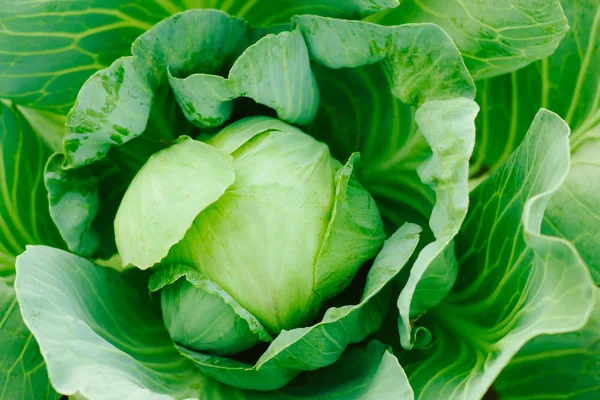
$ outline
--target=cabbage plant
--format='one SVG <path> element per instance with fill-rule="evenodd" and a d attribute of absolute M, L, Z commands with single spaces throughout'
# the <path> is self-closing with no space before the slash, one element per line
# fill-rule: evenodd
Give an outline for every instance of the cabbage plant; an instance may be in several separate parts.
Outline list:
<path fill-rule="evenodd" d="M 8 1 L 0 6 L 0 197 L 0 398 L 5 399 L 285 399 L 593 399 L 600 396 L 598 375 L 600 314 L 596 301 L 600 261 L 598 144 L 600 115 L 600 8 L 596 0 L 404 0 L 324 0 L 246 1 L 230 0 L 70 1 Z"/>

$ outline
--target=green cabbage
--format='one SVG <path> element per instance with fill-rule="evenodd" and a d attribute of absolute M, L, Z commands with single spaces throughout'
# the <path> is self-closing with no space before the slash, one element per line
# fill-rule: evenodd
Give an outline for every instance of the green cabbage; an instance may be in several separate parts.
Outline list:
<path fill-rule="evenodd" d="M 598 156 L 600 112 L 600 9 L 597 0 L 404 0 L 212 0 L 35 0 L 7 2 L 0 7 L 0 398 L 5 399 L 192 399 L 547 399 L 564 398 L 590 400 L 600 396 L 598 375 L 600 202 Z"/>

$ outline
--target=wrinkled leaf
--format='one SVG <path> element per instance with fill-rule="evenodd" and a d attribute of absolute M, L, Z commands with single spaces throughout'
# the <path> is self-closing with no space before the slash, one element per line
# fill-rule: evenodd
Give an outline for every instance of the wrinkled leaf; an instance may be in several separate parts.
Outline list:
<path fill-rule="evenodd" d="M 200 127 L 212 127 L 221 125 L 229 118 L 233 109 L 233 100 L 242 96 L 250 98 L 275 110 L 280 120 L 297 124 L 306 124 L 314 118 L 319 102 L 319 92 L 311 70 L 306 45 L 299 31 L 295 31 L 265 36 L 252 46 L 248 47 L 232 66 L 227 79 L 216 75 L 194 74 L 184 79 L 178 79 L 169 74 L 169 81 L 188 120 Z M 225 38 L 230 36 L 212 31 L 210 35 L 220 35 Z"/>
<path fill-rule="evenodd" d="M 540 107 L 548 108 L 563 117 L 573 131 L 570 140 L 572 156 L 572 165 L 567 181 L 551 201 L 546 214 L 543 231 L 548 234 L 564 237 L 574 243 L 583 258 L 593 271 L 596 282 L 600 282 L 600 257 L 597 249 L 600 244 L 600 222 L 598 196 L 600 177 L 600 168 L 597 161 L 600 115 L 600 76 L 596 66 L 600 64 L 600 4 L 594 0 L 563 0 L 561 3 L 572 27 L 554 54 L 534 64 L 507 75 L 482 81 L 478 86 L 478 101 L 482 110 L 477 122 L 477 141 L 471 168 L 472 179 L 481 179 L 497 168 L 521 141 L 529 123 Z"/>
<path fill-rule="evenodd" d="M 413 341 L 418 340 L 421 346 L 429 345 L 428 341 L 416 335 L 426 333 L 418 330 L 413 331 L 412 320 L 439 303 L 450 290 L 456 279 L 457 267 L 452 241 L 458 232 L 465 218 L 469 202 L 467 185 L 468 175 L 468 160 L 474 144 L 475 131 L 473 121 L 479 109 L 475 103 L 466 99 L 427 102 L 416 111 L 416 122 L 432 149 L 432 156 L 416 169 L 422 182 L 430 186 L 436 193 L 436 202 L 431 214 L 429 225 L 436 239 L 421 250 L 410 271 L 410 276 L 397 301 L 400 317 L 398 324 L 401 343 L 404 348 L 409 349 L 413 346 Z"/>
<path fill-rule="evenodd" d="M 312 16 L 299 16 L 293 19 L 300 28 L 308 45 L 311 57 L 319 63 L 333 69 L 344 68 L 354 68 L 383 61 L 392 79 L 391 89 L 393 94 L 405 103 L 418 106 L 429 100 L 442 100 L 460 97 L 472 98 L 474 94 L 474 85 L 455 46 L 445 32 L 433 24 L 410 24 L 394 27 L 386 27 L 360 21 L 350 21 Z"/>
<path fill-rule="evenodd" d="M 549 199 L 565 181 L 569 167 L 568 126 L 557 115 L 542 109 L 536 117 L 525 140 L 504 165 L 471 193 L 471 208 L 456 240 L 456 250 L 459 265 L 457 281 L 451 292 L 441 303 L 418 320 L 418 324 L 429 329 L 435 340 L 428 349 L 403 353 L 401 359 L 418 399 L 441 398 L 473 399 L 481 397 L 514 355 L 531 339 L 539 335 L 570 332 L 584 327 L 592 310 L 595 292 L 589 271 L 571 244 L 563 239 L 546 236 L 540 233 L 545 208 Z"/>
<path fill-rule="evenodd" d="M 552 54 L 569 28 L 559 0 L 503 0 L 483 1 L 475 0 L 405 0 L 401 7 L 374 15 L 369 20 L 386 25 L 397 25 L 405 23 L 419 23 L 428 22 L 437 24 L 449 34 L 459 49 L 472 76 L 477 80 L 511 72 Z"/>
<path fill-rule="evenodd" d="M 89 257 L 111 258 L 116 252 L 114 225 L 105 221 L 114 221 L 118 208 L 127 188 L 135 175 L 150 156 L 172 144 L 177 136 L 189 134 L 192 127 L 184 118 L 171 92 L 163 88 L 157 92 L 150 112 L 149 121 L 143 135 L 121 146 L 112 149 L 107 158 L 91 165 L 76 169 L 64 169 L 64 156 L 56 155 L 51 158 L 46 166 L 45 183 L 49 196 L 52 219 L 67 243 L 71 252 Z"/>
<path fill-rule="evenodd" d="M 94 74 L 83 86 L 78 94 L 76 103 L 67 116 L 67 130 L 64 141 L 66 160 L 65 167 L 79 167 L 104 158 L 111 147 L 121 145 L 141 135 L 147 128 L 153 103 L 162 86 L 167 85 L 167 69 L 183 74 L 200 71 L 207 73 L 217 73 L 240 54 L 248 44 L 249 28 L 243 21 L 216 10 L 191 10 L 162 21 L 135 40 L 131 49 L 133 56 L 119 58 L 109 67 Z M 212 32 L 221 29 L 231 32 L 237 41 L 227 41 L 225 35 L 212 36 Z M 212 39 L 194 41 L 186 40 L 194 35 Z M 194 53 L 194 57 L 187 56 Z"/>

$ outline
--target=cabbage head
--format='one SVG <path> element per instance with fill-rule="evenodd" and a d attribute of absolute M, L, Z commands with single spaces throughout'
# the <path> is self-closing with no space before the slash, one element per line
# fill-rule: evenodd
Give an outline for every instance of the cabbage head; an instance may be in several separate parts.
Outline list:
<path fill-rule="evenodd" d="M 145 400 L 438 400 L 600 399 L 598 374 L 600 317 L 597 295 L 600 282 L 600 170 L 598 166 L 600 108 L 600 7 L 595 0 L 325 0 L 17 0 L 0 5 L 0 399 Z"/>

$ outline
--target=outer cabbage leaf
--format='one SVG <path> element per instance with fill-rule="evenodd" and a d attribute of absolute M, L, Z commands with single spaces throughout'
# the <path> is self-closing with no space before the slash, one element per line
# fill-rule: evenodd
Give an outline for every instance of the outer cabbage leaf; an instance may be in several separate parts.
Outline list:
<path fill-rule="evenodd" d="M 58 114 L 43 110 L 20 106 L 17 105 L 17 108 L 30 124 L 35 132 L 44 139 L 48 146 L 53 151 L 58 152 L 62 150 L 62 143 L 66 119 L 64 115 Z"/>
<path fill-rule="evenodd" d="M 52 219 L 60 229 L 61 234 L 70 249 L 83 256 L 94 256 L 99 246 L 99 239 L 98 232 L 91 227 L 97 214 L 99 206 L 98 183 L 97 177 L 87 169 L 82 169 L 74 171 L 66 171 L 62 169 L 64 158 L 63 154 L 55 153 L 47 162 L 44 175 L 44 180 L 48 194 Z"/>
<path fill-rule="evenodd" d="M 312 58 L 319 63 L 333 69 L 361 67 L 383 61 L 392 79 L 391 92 L 405 103 L 412 105 L 420 105 L 429 100 L 443 100 L 463 96 L 469 98 L 474 96 L 474 88 L 472 80 L 465 67 L 458 51 L 448 36 L 438 27 L 432 24 L 409 24 L 392 27 L 387 27 L 360 21 L 351 21 L 305 15 L 294 18 L 294 22 L 300 27 L 308 46 Z"/>
<path fill-rule="evenodd" d="M 63 245 L 59 235 L 51 220 L 48 210 L 48 201 L 43 184 L 43 176 L 44 164 L 50 154 L 50 150 L 47 145 L 34 131 L 23 115 L 12 106 L 0 103 L 0 210 L 0 278 L 14 275 L 14 267 L 15 257 L 22 252 L 27 244 L 41 244 L 45 243 L 57 246 Z"/>
<path fill-rule="evenodd" d="M 345 399 L 397 399 L 400 394 L 407 400 L 412 400 L 412 392 L 402 369 L 393 355 L 385 351 L 385 346 L 375 342 L 366 347 L 352 349 L 337 363 L 325 369 L 303 376 L 282 391 L 269 393 L 245 392 L 221 385 L 201 375 L 189 362 L 175 351 L 158 313 L 158 305 L 149 298 L 139 270 L 134 277 L 95 265 L 89 261 L 60 250 L 39 246 L 31 246 L 18 260 L 16 289 L 25 320 L 39 342 L 44 356 L 48 363 L 50 376 L 54 386 L 61 393 L 91 400 L 114 399 L 156 399 L 167 400 L 184 398 L 197 399 L 317 399 L 326 397 Z M 68 324 L 72 329 L 64 330 L 64 324 Z"/>
<path fill-rule="evenodd" d="M 183 10 L 182 5 L 174 1 L 106 0 L 94 1 L 90 0 L 78 1 L 39 0 L 31 1 L 17 0 L 3 3 L 0 7 L 0 46 L 3 50 L 0 54 L 0 97 L 9 98 L 19 104 L 64 114 L 71 108 L 80 87 L 91 74 L 105 67 L 118 57 L 126 53 L 134 39 L 157 22 L 175 12 Z"/>
<path fill-rule="evenodd" d="M 596 250 L 600 244 L 600 223 L 598 194 L 600 190 L 600 168 L 598 164 L 600 109 L 600 74 L 596 66 L 600 64 L 600 4 L 594 0 L 562 0 L 562 5 L 572 27 L 553 55 L 511 74 L 479 82 L 477 101 L 483 110 L 477 123 L 478 136 L 471 168 L 472 179 L 478 180 L 497 168 L 520 142 L 528 124 L 540 107 L 548 108 L 563 117 L 573 131 L 571 137 L 572 167 L 566 182 L 550 203 L 545 219 L 544 232 L 563 237 L 574 243 L 583 258 L 592 270 L 596 282 L 600 284 L 600 253 Z"/>
<path fill-rule="evenodd" d="M 596 284 L 600 286 L 600 255 L 598 249 L 600 249 L 600 157 L 600 124 L 593 129 L 586 133 L 585 139 L 577 146 L 572 149 L 571 168 L 566 183 L 551 201 L 544 219 L 544 231 L 549 234 L 565 238 L 574 244 L 584 260 L 590 268 Z"/>
<path fill-rule="evenodd" d="M 311 373 L 306 373 L 282 390 L 273 392 L 258 392 L 254 391 L 242 392 L 225 391 L 220 397 L 213 391 L 210 399 L 217 400 L 311 400 L 333 399 L 348 400 L 414 400 L 414 394 L 406 376 L 396 357 L 379 342 L 374 341 L 363 347 L 351 349 L 342 355 L 339 361 L 330 366 Z M 82 395 L 69 396 L 69 400 L 86 400 Z"/>
<path fill-rule="evenodd" d="M 17 278 L 15 285 L 24 320 L 40 345 L 53 386 L 61 393 L 71 395 L 78 393 L 89 399 L 139 398 L 152 399 L 184 398 L 195 396 L 201 389 L 208 385 L 193 366 L 175 350 L 164 326 L 156 303 L 151 301 L 141 276 L 123 276 L 119 272 L 95 265 L 89 261 L 63 251 L 43 246 L 31 246 L 17 261 Z"/>
<path fill-rule="evenodd" d="M 430 330 L 435 340 L 429 348 L 402 353 L 402 361 L 418 399 L 440 398 L 465 399 L 480 398 L 511 359 L 529 340 L 539 335 L 570 332 L 584 327 L 593 308 L 595 292 L 589 271 L 573 246 L 565 240 L 540 234 L 545 208 L 550 198 L 564 182 L 569 169 L 568 126 L 557 115 L 542 109 L 536 117 L 523 143 L 497 171 L 471 193 L 471 209 L 455 243 L 459 264 L 459 275 L 451 293 L 417 322 Z"/>
<path fill-rule="evenodd" d="M 598 37 L 600 30 L 600 7 L 595 0 L 562 0 L 562 5 L 571 27 L 564 39 L 552 55 L 513 73 L 478 82 L 478 92 L 477 101 L 482 107 L 482 112 L 478 121 L 478 135 L 472 168 L 472 174 L 479 176 L 493 170 L 504 161 L 519 144 L 523 137 L 531 120 L 541 107 L 547 108 L 562 116 L 573 130 L 571 138 L 572 145 L 580 142 L 593 127 L 598 124 L 600 117 L 599 103 L 600 77 L 594 65 L 600 61 L 600 41 Z"/>
<path fill-rule="evenodd" d="M 242 96 L 252 99 L 275 110 L 279 119 L 296 124 L 306 124 L 314 118 L 319 102 L 319 93 L 310 66 L 306 44 L 298 30 L 291 32 L 282 32 L 277 35 L 269 35 L 261 39 L 255 44 L 247 48 L 231 67 L 227 79 L 217 75 L 201 74 L 194 74 L 184 79 L 180 79 L 169 75 L 169 81 L 188 120 L 201 128 L 219 126 L 229 119 L 233 110 L 233 100 Z M 211 32 L 211 34 L 229 37 L 221 33 Z"/>
<path fill-rule="evenodd" d="M 586 400 L 600 397 L 600 372 L 597 367 L 600 362 L 600 308 L 598 302 L 600 289 L 596 289 L 596 304 L 589 320 L 584 328 L 575 332 L 556 335 L 543 335 L 532 340 L 517 354 L 495 382 L 494 387 L 502 399 L 513 400 L 522 400 L 534 398 L 541 400 L 548 400 L 560 398 L 578 400 Z"/>
<path fill-rule="evenodd" d="M 600 73 L 596 67 L 600 62 L 600 4 L 591 0 L 564 0 L 563 5 L 572 24 L 571 32 L 556 53 L 542 63 L 542 71 L 547 70 L 546 75 L 542 74 L 543 85 L 546 91 L 541 103 L 548 102 L 546 106 L 562 114 L 573 130 L 571 141 L 572 160 L 570 173 L 565 184 L 550 203 L 545 219 L 544 231 L 563 237 L 574 243 L 582 257 L 591 269 L 596 284 L 600 285 L 600 199 L 600 164 L 598 156 L 600 149 Z M 563 66 L 565 58 L 572 69 L 569 73 L 559 72 L 559 59 Z M 579 49 L 575 56 L 574 48 Z M 572 96 L 564 95 L 572 92 Z"/>
<path fill-rule="evenodd" d="M 357 179 L 360 157 L 358 153 L 353 153 L 344 166 L 337 171 L 335 177 L 335 195 L 333 207 L 323 242 L 316 261 L 315 270 L 315 291 L 321 299 L 327 300 L 342 292 L 350 283 L 364 262 L 375 257 L 381 248 L 385 235 L 379 211 L 373 199 Z"/>
<path fill-rule="evenodd" d="M 0 362 L 0 398 L 54 399 L 58 397 L 49 384 L 45 364 L 40 355 L 37 344 L 23 323 L 12 284 L 15 273 L 15 259 L 25 248 L 28 243 L 47 243 L 62 247 L 63 243 L 48 213 L 48 201 L 43 185 L 43 170 L 46 159 L 50 154 L 50 150 L 46 142 L 36 134 L 27 120 L 15 107 L 0 102 L 0 342 L 2 346 L 2 356 Z"/>
<path fill-rule="evenodd" d="M 406 0 L 401 7 L 374 15 L 368 20 L 387 25 L 394 25 L 410 22 L 429 22 L 437 24 L 448 33 L 461 51 L 468 69 L 476 80 L 511 72 L 552 54 L 569 28 L 559 0 L 493 0 L 489 1 L 467 0 Z"/>
<path fill-rule="evenodd" d="M 450 290 L 456 279 L 457 267 L 452 241 L 458 232 L 467 213 L 469 199 L 467 186 L 468 174 L 468 160 L 474 144 L 474 120 L 479 108 L 473 103 L 465 99 L 445 101 L 430 101 L 417 110 L 416 121 L 426 139 L 432 148 L 433 154 L 417 170 L 420 178 L 436 192 L 436 203 L 432 211 L 429 224 L 436 240 L 422 249 L 411 269 L 410 276 L 397 301 L 400 317 L 398 325 L 401 343 L 404 348 L 410 349 L 415 341 L 419 346 L 428 346 L 429 334 L 421 328 L 413 330 L 413 320 L 439 303 Z"/>
<path fill-rule="evenodd" d="M 0 343 L 2 343 L 2 357 L 0 357 L 0 399 L 19 399 L 28 400 L 57 399 L 61 396 L 54 391 L 49 382 L 45 363 L 39 351 L 37 343 L 23 322 L 15 294 L 16 290 L 0 279 Z"/>

